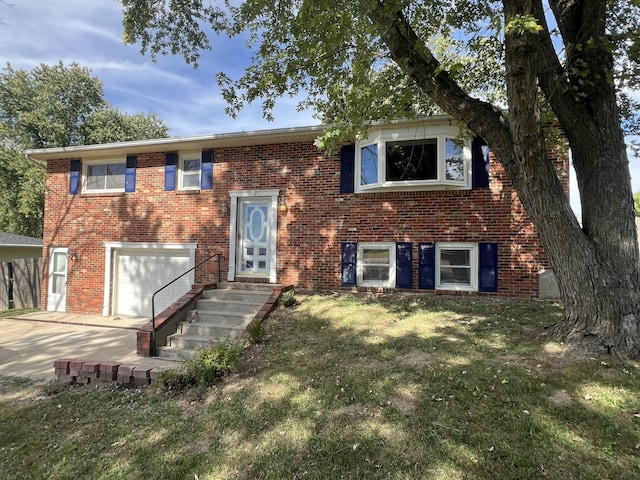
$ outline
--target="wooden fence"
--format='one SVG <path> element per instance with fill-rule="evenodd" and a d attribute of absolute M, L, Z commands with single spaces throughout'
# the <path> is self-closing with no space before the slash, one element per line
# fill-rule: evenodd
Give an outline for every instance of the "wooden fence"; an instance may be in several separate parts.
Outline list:
<path fill-rule="evenodd" d="M 42 258 L 24 258 L 0 263 L 0 310 L 6 310 L 12 308 L 36 308 L 40 306 L 40 294 L 42 270 Z"/>

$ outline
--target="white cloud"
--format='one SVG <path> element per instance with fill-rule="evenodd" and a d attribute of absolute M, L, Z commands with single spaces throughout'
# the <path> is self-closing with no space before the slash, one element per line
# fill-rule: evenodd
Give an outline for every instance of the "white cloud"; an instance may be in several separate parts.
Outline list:
<path fill-rule="evenodd" d="M 299 114 L 295 111 L 297 102 L 285 97 L 275 108 L 276 121 L 271 123 L 263 119 L 260 105 L 249 106 L 233 120 L 224 113 L 225 104 L 215 81 L 215 71 L 224 71 L 234 78 L 240 75 L 251 58 L 242 37 L 234 39 L 213 37 L 213 51 L 203 53 L 200 69 L 195 70 L 180 57 L 162 56 L 154 63 L 150 57 L 141 55 L 138 46 L 126 46 L 121 43 L 122 23 L 121 5 L 115 0 L 19 0 L 11 7 L 0 4 L 0 17 L 6 25 L 0 25 L 0 43 L 3 47 L 3 61 L 11 63 L 14 69 L 30 70 L 42 63 L 53 65 L 62 60 L 66 66 L 74 62 L 90 69 L 104 84 L 105 98 L 114 106 L 127 113 L 156 113 L 171 129 L 172 135 L 189 135 L 317 124 L 311 112 Z"/>

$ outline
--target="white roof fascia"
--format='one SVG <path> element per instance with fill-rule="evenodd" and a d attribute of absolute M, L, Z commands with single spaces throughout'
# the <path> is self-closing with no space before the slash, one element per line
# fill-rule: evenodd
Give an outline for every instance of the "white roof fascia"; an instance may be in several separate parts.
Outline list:
<path fill-rule="evenodd" d="M 180 137 L 173 137 L 113 143 L 37 149 L 30 149 L 25 151 L 25 155 L 28 159 L 37 160 L 50 160 L 66 158 L 91 158 L 123 156 L 129 154 L 161 152 L 247 146 L 264 144 L 287 143 L 303 141 L 313 141 L 327 129 L 327 125 L 310 126 L 274 129 Z M 447 122 L 455 122 L 450 115 L 436 115 L 414 120 L 401 119 L 388 122 L 373 122 L 371 127 L 375 128 L 417 124 L 431 124 Z"/>

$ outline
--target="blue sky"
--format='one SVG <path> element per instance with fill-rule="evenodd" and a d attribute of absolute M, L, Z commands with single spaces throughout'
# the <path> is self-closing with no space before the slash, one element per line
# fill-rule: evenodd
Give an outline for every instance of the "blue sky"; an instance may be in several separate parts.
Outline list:
<path fill-rule="evenodd" d="M 62 60 L 66 66 L 74 61 L 87 68 L 104 83 L 105 97 L 109 103 L 127 113 L 156 113 L 171 129 L 171 135 L 182 136 L 318 124 L 310 112 L 296 113 L 296 100 L 284 98 L 275 110 L 276 122 L 268 122 L 263 119 L 260 104 L 247 108 L 234 121 L 224 113 L 225 104 L 217 87 L 214 76 L 217 71 L 226 71 L 232 78 L 238 76 L 247 64 L 249 56 L 242 40 L 231 41 L 225 38 L 216 38 L 215 51 L 205 53 L 199 69 L 195 70 L 180 57 L 163 56 L 155 64 L 150 57 L 141 55 L 137 46 L 126 46 L 121 43 L 122 23 L 121 5 L 115 0 L 7 0 L 11 7 L 0 2 L 0 19 L 4 24 L 0 26 L 0 62 L 3 68 L 8 61 L 14 69 L 30 70 L 41 63 L 53 65 Z"/>
<path fill-rule="evenodd" d="M 276 105 L 274 123 L 263 119 L 260 105 L 253 105 L 240 112 L 235 120 L 224 114 L 225 105 L 215 81 L 215 72 L 224 71 L 232 78 L 237 78 L 249 63 L 249 53 L 241 39 L 214 38 L 214 51 L 203 53 L 199 69 L 195 70 L 180 57 L 159 57 L 157 63 L 140 54 L 138 46 L 126 46 L 121 43 L 122 15 L 120 2 L 113 0 L 9 0 L 9 4 L 0 3 L 0 63 L 3 68 L 8 61 L 14 69 L 30 70 L 42 63 L 52 65 L 62 60 L 66 66 L 74 61 L 87 68 L 104 83 L 105 97 L 110 104 L 127 113 L 155 113 L 169 126 L 171 135 L 180 136 L 247 131 L 318 124 L 310 111 L 300 113 L 296 111 L 297 100 L 285 97 Z M 640 191 L 640 161 L 629 155 L 634 191 Z M 572 204 L 578 212 L 577 188 L 574 181 L 572 187 Z"/>

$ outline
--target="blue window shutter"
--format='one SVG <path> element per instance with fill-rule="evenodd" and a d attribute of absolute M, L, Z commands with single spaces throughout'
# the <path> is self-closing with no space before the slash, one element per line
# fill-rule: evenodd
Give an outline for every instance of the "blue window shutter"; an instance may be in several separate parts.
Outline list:
<path fill-rule="evenodd" d="M 202 152 L 201 167 L 201 189 L 204 190 L 213 189 L 213 164 L 214 152 L 211 150 Z"/>
<path fill-rule="evenodd" d="M 125 187 L 125 192 L 135 192 L 136 184 L 136 174 L 137 160 L 137 156 L 133 155 L 129 155 L 126 159 Z"/>
<path fill-rule="evenodd" d="M 475 137 L 472 142 L 472 188 L 489 188 L 489 149 L 485 141 L 478 137 Z"/>
<path fill-rule="evenodd" d="M 69 194 L 79 194 L 80 182 L 81 162 L 78 158 L 70 161 L 70 171 Z"/>
<path fill-rule="evenodd" d="M 164 191 L 171 191 L 176 189 L 176 179 L 177 157 L 178 157 L 177 153 L 165 153 L 165 176 Z"/>
<path fill-rule="evenodd" d="M 396 288 L 412 288 L 412 243 L 406 242 L 396 242 Z"/>
<path fill-rule="evenodd" d="M 354 181 L 355 159 L 355 145 L 349 145 L 343 146 L 340 151 L 340 193 L 354 193 Z"/>
<path fill-rule="evenodd" d="M 353 242 L 342 242 L 342 257 L 341 264 L 342 286 L 356 286 L 357 249 L 357 243 Z"/>
<path fill-rule="evenodd" d="M 419 243 L 419 289 L 426 289 L 435 290 L 435 243 L 431 242 L 426 242 L 422 243 Z"/>
<path fill-rule="evenodd" d="M 497 292 L 498 288 L 498 243 L 479 243 L 479 290 L 486 292 Z"/>

